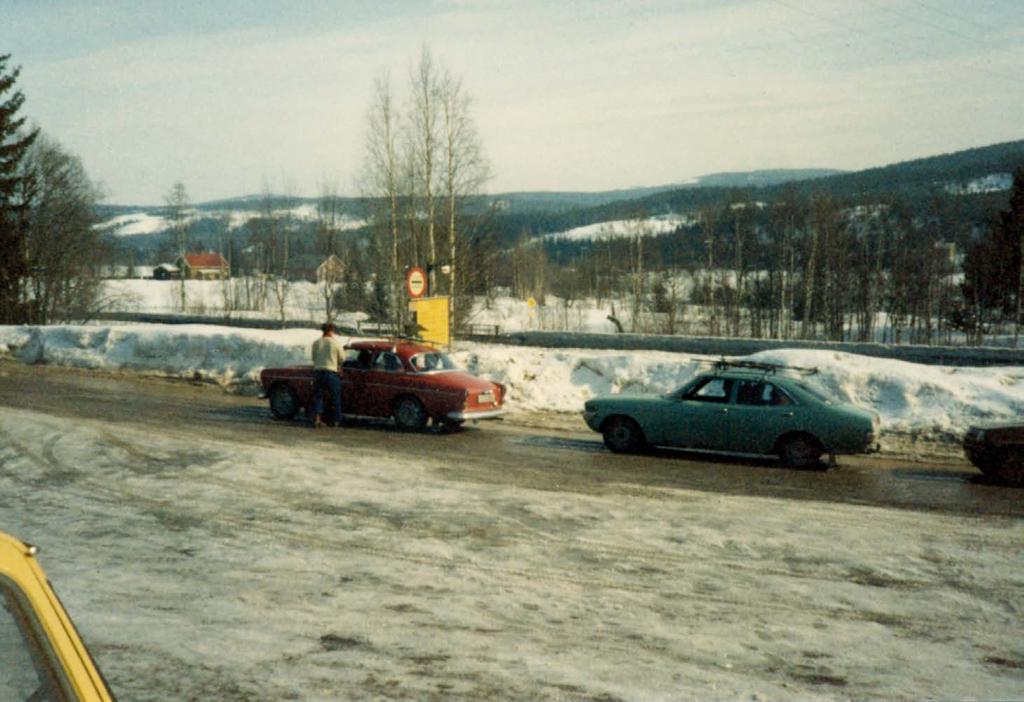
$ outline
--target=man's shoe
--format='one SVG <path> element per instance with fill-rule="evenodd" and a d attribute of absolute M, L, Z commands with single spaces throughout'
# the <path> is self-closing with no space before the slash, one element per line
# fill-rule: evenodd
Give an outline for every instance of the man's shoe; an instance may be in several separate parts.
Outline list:
<path fill-rule="evenodd" d="M 314 418 L 313 428 L 318 429 L 322 428 L 326 426 L 322 420 L 319 416 Z"/>

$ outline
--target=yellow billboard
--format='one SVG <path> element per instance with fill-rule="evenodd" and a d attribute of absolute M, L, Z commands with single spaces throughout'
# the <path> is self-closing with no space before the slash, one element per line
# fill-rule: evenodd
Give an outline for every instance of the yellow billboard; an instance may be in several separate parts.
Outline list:
<path fill-rule="evenodd" d="M 427 342 L 437 346 L 446 347 L 450 344 L 449 313 L 449 296 L 439 296 L 414 299 L 409 302 L 409 309 L 413 314 L 414 327 L 417 331 L 417 335 Z"/>

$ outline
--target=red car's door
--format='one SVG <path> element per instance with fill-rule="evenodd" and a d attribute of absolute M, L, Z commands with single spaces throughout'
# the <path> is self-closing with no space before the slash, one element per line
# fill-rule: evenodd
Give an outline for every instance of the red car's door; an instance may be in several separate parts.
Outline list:
<path fill-rule="evenodd" d="M 370 416 L 387 417 L 392 414 L 393 403 L 400 386 L 399 378 L 404 374 L 404 368 L 400 359 L 393 353 L 386 351 L 381 351 L 374 356 L 371 367 L 365 374 L 365 379 L 362 389 L 363 400 L 367 410 L 366 414 Z"/>
<path fill-rule="evenodd" d="M 345 367 L 342 371 L 341 378 L 343 413 L 364 416 L 368 414 L 366 407 L 364 388 L 367 371 L 365 369 Z"/>
<path fill-rule="evenodd" d="M 341 376 L 343 408 L 344 414 L 352 414 L 364 416 L 370 415 L 366 398 L 365 388 L 372 358 L 371 352 L 364 350 L 350 358 L 346 358 L 343 364 Z"/>

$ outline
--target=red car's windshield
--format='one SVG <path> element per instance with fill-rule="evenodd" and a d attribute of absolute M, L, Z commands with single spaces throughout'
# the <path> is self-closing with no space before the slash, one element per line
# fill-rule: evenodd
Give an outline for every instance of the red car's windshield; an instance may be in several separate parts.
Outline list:
<path fill-rule="evenodd" d="M 440 352 L 419 353 L 410 358 L 409 362 L 413 369 L 418 372 L 424 372 L 446 370 L 454 370 L 458 368 L 451 359 L 445 354 Z"/>

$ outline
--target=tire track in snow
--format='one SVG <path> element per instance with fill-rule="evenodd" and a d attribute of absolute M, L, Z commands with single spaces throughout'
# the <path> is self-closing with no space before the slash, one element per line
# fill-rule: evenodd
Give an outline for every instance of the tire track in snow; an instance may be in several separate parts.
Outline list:
<path fill-rule="evenodd" d="M 79 490 L 86 499 L 100 496 L 130 509 L 137 504 L 148 508 L 156 519 L 161 511 L 187 512 L 187 523 L 194 525 L 213 525 L 233 527 L 241 533 L 257 533 L 274 542 L 332 551 L 355 550 L 380 559 L 401 561 L 442 569 L 468 569 L 493 576 L 499 580 L 512 577 L 531 582 L 540 580 L 587 589 L 597 589 L 686 598 L 714 605 L 722 605 L 741 610 L 749 606 L 749 601 L 700 590 L 700 583 L 687 590 L 668 590 L 659 584 L 647 584 L 596 577 L 581 577 L 570 569 L 553 567 L 549 561 L 539 570 L 489 564 L 470 558 L 448 559 L 395 550 L 396 544 L 391 542 L 384 548 L 353 539 L 339 538 L 321 533 L 314 539 L 309 538 L 302 524 L 293 529 L 278 520 L 267 526 L 247 515 L 232 515 L 221 505 L 213 510 L 172 498 L 153 497 L 122 482 L 96 479 L 78 471 L 76 480 L 61 487 Z M 640 571 L 650 568 L 650 563 L 667 564 L 690 576 L 694 573 L 694 563 L 659 549 L 625 547 L 585 538 L 573 542 L 585 544 L 593 558 L 632 563 Z M 228 490 L 234 495 L 242 494 L 269 500 L 274 507 L 321 515 L 322 511 L 311 508 L 309 495 L 257 488 L 248 483 L 201 474 L 188 476 L 192 486 L 208 485 Z M 20 442 L 0 425 L 0 434 L 16 452 L 52 474 L 64 475 L 73 470 L 58 457 L 57 449 L 65 434 L 48 438 L 39 453 Z M 780 602 L 758 603 L 777 612 L 813 612 L 823 617 L 896 624 L 886 613 L 802 603 L 795 605 Z M 827 575 L 751 565 L 748 561 L 716 559 L 710 574 L 722 567 L 757 577 L 766 575 L 785 578 L 851 582 L 848 574 Z M 147 451 L 104 429 L 97 436 L 134 458 L 152 456 Z M 914 627 L 934 632 L 952 627 L 946 620 L 937 618 L 930 621 L 918 619 L 913 622 Z M 528 526 L 536 538 L 563 543 L 548 532 Z M 386 516 L 378 516 L 375 521 L 386 527 L 392 527 Z M 663 577 L 672 577 L 672 571 L 658 568 Z M 360 520 L 374 517 L 360 512 Z M 910 582 L 908 590 L 922 585 Z M 529 543 L 531 539 L 517 539 L 521 543 Z M 625 568 L 617 570 L 625 577 Z"/>

